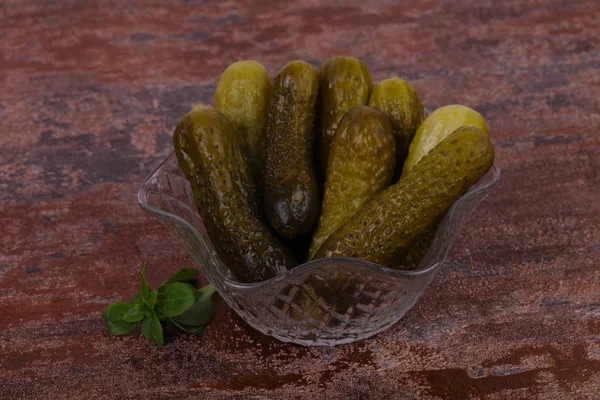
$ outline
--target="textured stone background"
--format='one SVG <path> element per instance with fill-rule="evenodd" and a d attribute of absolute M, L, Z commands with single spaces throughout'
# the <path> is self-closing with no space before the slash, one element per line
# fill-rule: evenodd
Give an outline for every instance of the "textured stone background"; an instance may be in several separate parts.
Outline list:
<path fill-rule="evenodd" d="M 0 5 L 0 380 L 1 399 L 184 399 L 188 398 L 293 399 L 600 399 L 600 391 L 600 50 L 600 2 L 594 0 L 420 1 L 299 1 L 275 3 L 189 0 L 141 1 L 39 1 L 5 0 Z M 332 348 L 306 348 L 283 344 L 253 331 L 218 299 L 216 318 L 201 338 L 179 334 L 164 348 L 156 348 L 137 335 L 111 339 L 102 324 L 101 311 L 112 301 L 134 295 L 141 261 L 151 262 L 150 281 L 154 284 L 191 261 L 174 238 L 156 221 L 145 216 L 136 204 L 136 191 L 143 177 L 171 151 L 171 133 L 179 117 L 195 103 L 210 102 L 219 75 L 231 61 L 256 58 L 274 72 L 289 60 L 301 58 L 315 64 L 335 54 L 358 56 L 368 64 L 376 81 L 396 74 L 412 82 L 429 108 L 458 102 L 478 109 L 489 121 L 503 175 L 501 184 L 473 215 L 451 254 L 452 265 L 441 272 L 415 307 L 397 325 L 369 341 Z"/>

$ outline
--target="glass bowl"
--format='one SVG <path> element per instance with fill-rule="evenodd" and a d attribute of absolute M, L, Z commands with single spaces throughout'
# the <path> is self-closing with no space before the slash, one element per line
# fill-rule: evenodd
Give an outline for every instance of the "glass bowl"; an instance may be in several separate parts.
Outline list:
<path fill-rule="evenodd" d="M 214 248 L 198 213 L 190 186 L 179 167 L 173 152 L 142 184 L 139 190 L 138 199 L 141 208 L 164 223 L 185 245 L 188 251 L 223 298 L 246 322 L 259 331 L 283 341 L 308 346 L 315 345 L 328 346 L 354 342 L 370 337 L 388 328 L 400 319 L 414 304 L 442 266 L 453 240 L 474 208 L 500 180 L 500 171 L 495 164 L 488 173 L 453 205 L 439 226 L 432 244 L 417 270 L 403 271 L 356 259 L 338 258 L 317 259 L 300 265 L 284 274 L 263 282 L 251 284 L 236 282 Z"/>

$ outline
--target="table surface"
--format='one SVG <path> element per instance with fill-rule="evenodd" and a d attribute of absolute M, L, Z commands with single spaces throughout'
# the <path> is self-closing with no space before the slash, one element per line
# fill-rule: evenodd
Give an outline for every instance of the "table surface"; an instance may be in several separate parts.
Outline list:
<path fill-rule="evenodd" d="M 600 106 L 600 1 L 548 0 L 488 2 L 431 0 L 406 2 L 372 1 L 326 2 L 298 0 L 278 3 L 187 0 L 151 2 L 112 2 L 5 0 L 0 6 L 0 226 L 0 398 L 255 399 L 600 399 Z M 137 334 L 120 338 L 108 337 L 100 313 L 112 301 L 132 298 L 142 261 L 151 262 L 149 277 L 152 286 L 191 261 L 176 238 L 140 210 L 135 199 L 139 182 L 172 150 L 171 135 L 177 120 L 196 103 L 210 103 L 217 79 L 228 64 L 239 59 L 258 59 L 274 73 L 289 60 L 304 59 L 316 65 L 334 54 L 360 57 L 370 67 L 375 82 L 397 74 L 413 83 L 428 108 L 459 102 L 479 110 L 488 119 L 503 177 L 498 187 L 471 217 L 449 256 L 451 261 L 404 319 L 374 339 L 332 348 L 307 348 L 282 343 L 254 331 L 217 298 L 215 318 L 202 336 L 176 335 L 164 348 L 154 346 Z"/>

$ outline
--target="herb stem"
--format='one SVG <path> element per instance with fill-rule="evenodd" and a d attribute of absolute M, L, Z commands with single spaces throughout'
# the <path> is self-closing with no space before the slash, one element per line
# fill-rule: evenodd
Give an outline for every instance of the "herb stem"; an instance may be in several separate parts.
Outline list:
<path fill-rule="evenodd" d="M 216 289 L 213 284 L 208 284 L 202 288 L 202 290 L 205 294 L 206 292 L 209 297 L 216 291 Z"/>

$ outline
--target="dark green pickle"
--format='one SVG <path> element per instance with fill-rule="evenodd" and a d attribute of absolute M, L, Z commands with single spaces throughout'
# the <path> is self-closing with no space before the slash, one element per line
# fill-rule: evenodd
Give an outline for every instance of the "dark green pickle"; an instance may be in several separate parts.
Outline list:
<path fill-rule="evenodd" d="M 329 59 L 323 64 L 319 72 L 319 94 L 317 118 L 317 154 L 320 179 L 324 181 L 331 147 L 331 143 L 343 116 L 354 107 L 367 104 L 373 87 L 372 80 L 368 69 L 358 58 L 338 56 Z"/>
<path fill-rule="evenodd" d="M 395 182 L 399 177 L 406 157 L 408 153 L 409 146 L 419 126 L 423 122 L 424 108 L 416 91 L 409 82 L 397 77 L 393 77 L 382 81 L 374 87 L 369 100 L 369 106 L 373 107 L 381 111 L 389 117 L 392 125 L 396 141 L 396 165 Z"/>
<path fill-rule="evenodd" d="M 391 266 L 392 268 L 400 270 L 416 270 L 425 256 L 435 237 L 435 234 L 439 225 L 438 221 L 434 223 L 426 228 L 425 231 L 420 234 L 406 247 L 402 253 L 398 255 Z"/>
<path fill-rule="evenodd" d="M 174 136 L 175 152 L 180 166 L 191 186 L 198 209 L 211 240 L 219 255 L 235 277 L 242 282 L 257 282 L 269 279 L 294 267 L 294 261 L 289 253 L 263 223 L 260 217 L 256 192 L 250 169 L 239 138 L 232 123 L 222 114 L 212 109 L 196 109 L 185 115 L 176 128 Z"/>
<path fill-rule="evenodd" d="M 269 104 L 265 136 L 267 145 L 264 178 L 265 191 L 264 196 L 265 211 L 268 221 L 281 237 L 294 238 L 311 232 L 315 225 L 319 214 L 320 202 L 319 191 L 313 166 L 313 154 L 312 150 L 315 107 L 318 91 L 318 74 L 314 67 L 304 61 L 292 61 L 285 66 L 274 80 L 273 91 Z"/>
<path fill-rule="evenodd" d="M 356 258 L 373 262 L 386 266 L 393 267 L 400 255 L 405 254 L 411 242 L 442 216 L 467 189 L 478 181 L 491 168 L 494 158 L 494 148 L 486 132 L 474 127 L 461 127 L 454 132 L 422 158 L 422 160 L 397 183 L 386 190 L 378 197 L 369 202 L 355 217 L 331 235 L 318 251 L 315 258 L 332 257 L 345 257 Z"/>
<path fill-rule="evenodd" d="M 262 64 L 256 61 L 249 60 L 236 62 L 229 65 L 222 75 L 220 79 L 214 94 L 215 109 L 225 115 L 236 128 L 241 138 L 241 142 L 246 154 L 254 180 L 258 188 L 262 188 L 262 175 L 264 167 L 265 149 L 264 129 L 266 122 L 268 101 L 272 88 L 271 80 L 268 72 Z"/>
<path fill-rule="evenodd" d="M 395 140 L 389 118 L 379 110 L 366 106 L 359 106 L 348 111 L 341 121 L 332 142 L 323 195 L 322 210 L 309 252 L 309 259 L 311 259 L 328 237 L 350 219 L 372 199 L 377 196 L 390 185 L 395 165 Z"/>

